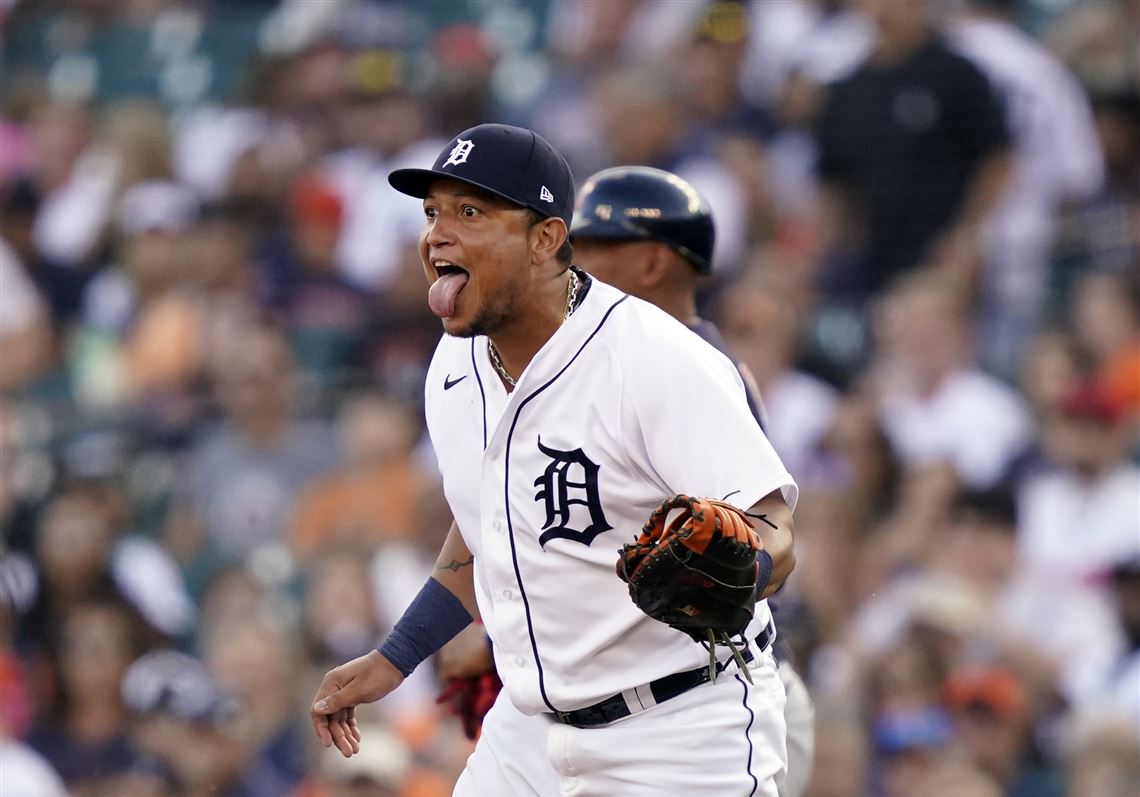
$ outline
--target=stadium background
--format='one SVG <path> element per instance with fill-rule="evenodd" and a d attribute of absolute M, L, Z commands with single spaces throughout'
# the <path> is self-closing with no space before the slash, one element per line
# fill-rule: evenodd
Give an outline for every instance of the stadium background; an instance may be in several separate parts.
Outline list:
<path fill-rule="evenodd" d="M 750 3 L 523 0 L 383 2 L 348 0 L 3 0 L 0 4 L 0 522 L 3 526 L 0 633 L 0 789 L 6 797 L 71 795 L 299 797 L 445 796 L 470 746 L 434 697 L 439 687 L 429 666 L 366 715 L 364 754 L 346 763 L 316 748 L 305 712 L 321 673 L 379 640 L 421 583 L 448 521 L 421 421 L 422 376 L 440 327 L 428 311 L 415 244 L 420 207 L 386 186 L 390 168 L 428 163 L 451 134 L 485 120 L 533 126 L 569 156 L 579 183 L 597 168 L 640 162 L 679 171 L 709 195 L 720 226 L 714 278 L 701 302 L 760 382 L 773 440 L 801 484 L 796 569 L 779 616 L 817 705 L 817 754 L 811 797 L 983 795 L 1126 797 L 1140 780 L 1140 490 L 1137 433 L 1140 410 L 1140 4 L 1121 0 L 1033 0 L 930 4 L 931 25 L 984 72 L 1001 105 L 997 121 L 983 108 L 936 107 L 920 91 L 883 118 L 829 105 L 834 83 L 849 76 L 875 46 L 875 19 L 897 32 L 920 1 L 756 0 Z M 941 119 L 1004 129 L 1011 138 L 963 168 L 995 168 L 997 190 L 975 219 L 938 187 L 930 163 L 905 163 L 874 180 L 878 200 L 936 220 L 921 256 L 887 266 L 867 253 L 902 244 L 909 227 L 864 219 L 849 166 L 867 153 L 849 144 L 875 124 L 938 125 Z"/>

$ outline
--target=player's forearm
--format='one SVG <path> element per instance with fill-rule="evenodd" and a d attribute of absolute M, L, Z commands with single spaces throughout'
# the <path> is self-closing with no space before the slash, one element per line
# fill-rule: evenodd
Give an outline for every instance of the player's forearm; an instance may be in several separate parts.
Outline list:
<path fill-rule="evenodd" d="M 442 585 L 455 595 L 472 617 L 479 616 L 475 597 L 473 573 L 474 557 L 464 542 L 456 523 L 453 521 L 434 567 L 432 575 Z"/>
<path fill-rule="evenodd" d="M 795 568 L 794 535 L 794 525 L 791 511 L 784 501 L 780 491 L 775 491 L 757 502 L 748 512 L 761 539 L 765 550 L 772 559 L 773 566 L 771 576 L 760 597 L 768 597 L 780 587 Z"/>
<path fill-rule="evenodd" d="M 419 664 L 434 654 L 471 623 L 477 611 L 474 592 L 472 571 L 474 558 L 463 542 L 456 525 L 453 521 L 433 573 L 377 651 L 407 677 Z"/>

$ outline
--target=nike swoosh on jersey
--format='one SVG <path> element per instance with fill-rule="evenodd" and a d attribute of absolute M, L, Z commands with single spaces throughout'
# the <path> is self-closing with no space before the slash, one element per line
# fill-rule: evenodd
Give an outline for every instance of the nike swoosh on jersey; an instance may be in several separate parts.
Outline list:
<path fill-rule="evenodd" d="M 444 387 L 444 391 L 449 390 L 457 384 L 467 378 L 466 374 L 460 377 L 453 380 L 451 379 L 449 373 L 445 378 Z"/>

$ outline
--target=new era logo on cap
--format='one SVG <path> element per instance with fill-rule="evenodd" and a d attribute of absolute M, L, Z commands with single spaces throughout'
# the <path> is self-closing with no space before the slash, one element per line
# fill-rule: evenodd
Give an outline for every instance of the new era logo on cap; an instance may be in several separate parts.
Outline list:
<path fill-rule="evenodd" d="M 432 184 L 442 178 L 457 180 L 476 187 L 523 207 L 531 208 L 546 217 L 560 217 L 570 226 L 574 203 L 573 178 L 565 159 L 542 137 L 527 129 L 506 125 L 486 124 L 474 127 L 459 134 L 443 149 L 431 169 L 398 169 L 389 175 L 389 183 L 399 191 L 421 199 L 427 196 Z M 478 155 L 471 155 L 478 148 Z"/>

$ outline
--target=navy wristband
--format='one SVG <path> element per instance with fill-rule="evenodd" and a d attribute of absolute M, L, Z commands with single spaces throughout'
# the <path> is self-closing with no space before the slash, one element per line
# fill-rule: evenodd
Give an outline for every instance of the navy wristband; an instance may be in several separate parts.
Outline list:
<path fill-rule="evenodd" d="M 763 594 L 770 582 L 774 568 L 774 563 L 770 554 L 765 550 L 760 550 L 757 555 L 758 574 L 757 577 L 757 600 L 763 599 Z"/>
<path fill-rule="evenodd" d="M 386 658 L 407 678 L 419 664 L 435 653 L 471 622 L 473 618 L 456 596 L 434 578 L 429 578 L 419 593 L 406 610 L 378 651 Z"/>

